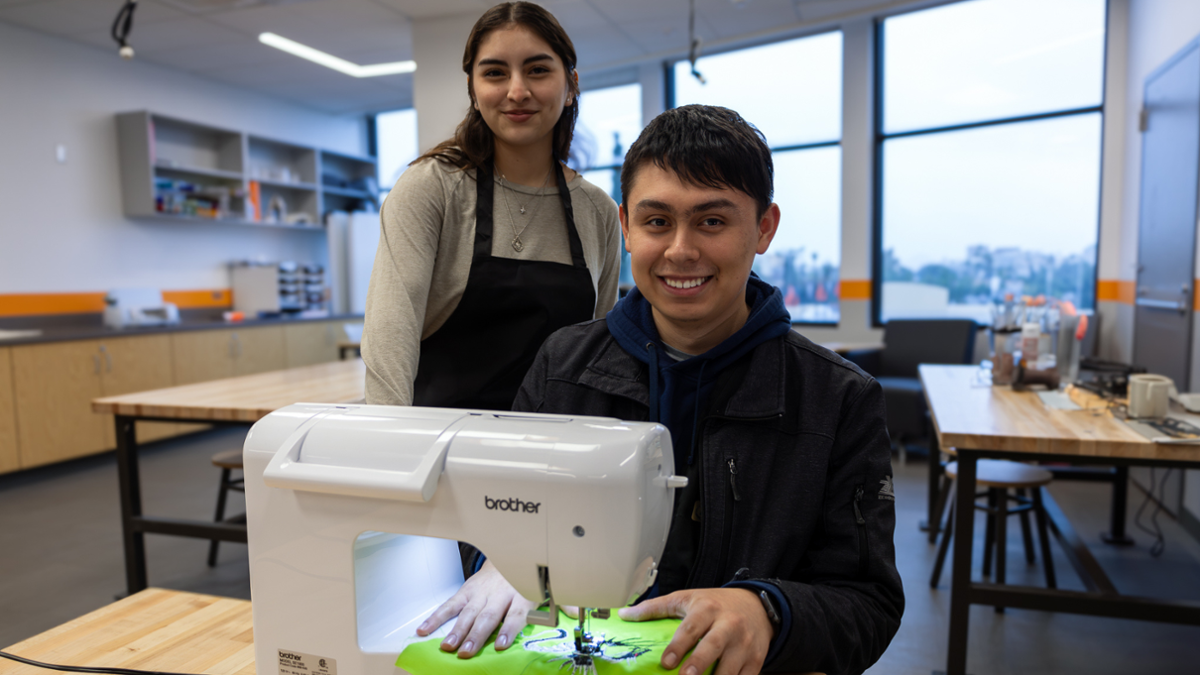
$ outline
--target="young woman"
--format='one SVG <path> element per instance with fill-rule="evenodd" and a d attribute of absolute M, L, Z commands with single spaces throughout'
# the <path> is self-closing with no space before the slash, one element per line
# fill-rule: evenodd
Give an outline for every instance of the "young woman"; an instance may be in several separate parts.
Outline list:
<path fill-rule="evenodd" d="M 463 56 L 471 108 L 453 136 L 413 162 L 384 201 L 382 234 L 369 289 L 362 354 L 367 366 L 367 403 L 508 409 L 543 339 L 563 326 L 604 316 L 616 302 L 619 264 L 618 209 L 610 197 L 565 166 L 578 114 L 578 88 L 574 45 L 553 16 L 537 4 L 517 2 L 493 6 L 473 26 Z"/>

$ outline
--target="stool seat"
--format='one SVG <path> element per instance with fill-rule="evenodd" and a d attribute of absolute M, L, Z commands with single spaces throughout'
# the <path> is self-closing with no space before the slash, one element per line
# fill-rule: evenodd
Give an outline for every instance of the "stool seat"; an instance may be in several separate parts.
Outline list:
<path fill-rule="evenodd" d="M 243 451 L 240 449 L 221 451 L 213 455 L 211 459 L 213 465 L 219 468 L 226 469 L 243 469 Z"/>
<path fill-rule="evenodd" d="M 996 460 L 982 459 L 977 462 L 976 484 L 984 487 L 1005 488 L 1026 488 L 1043 486 L 1052 482 L 1053 476 L 1049 471 L 1038 467 L 1007 460 Z M 950 462 L 945 468 L 946 475 L 952 480 L 957 478 L 957 462 Z"/>

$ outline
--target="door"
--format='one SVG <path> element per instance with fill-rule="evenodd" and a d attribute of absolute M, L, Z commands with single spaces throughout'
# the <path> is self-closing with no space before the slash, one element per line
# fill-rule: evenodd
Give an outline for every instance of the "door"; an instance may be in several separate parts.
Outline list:
<path fill-rule="evenodd" d="M 105 397 L 169 387 L 173 385 L 172 362 L 170 336 L 166 334 L 118 338 L 104 341 L 100 347 L 103 360 L 101 381 Z M 143 443 L 172 436 L 179 432 L 178 425 L 174 423 L 137 422 L 137 443 Z M 112 424 L 112 415 L 104 415 L 107 444 L 110 448 L 116 446 L 115 430 Z"/>
<path fill-rule="evenodd" d="M 15 417 L 15 405 L 11 363 L 11 350 L 7 348 L 0 348 L 0 474 L 17 470 L 20 466 L 18 450 Z"/>
<path fill-rule="evenodd" d="M 1145 88 L 1141 208 L 1133 357 L 1134 363 L 1173 379 L 1181 392 L 1189 389 L 1192 318 L 1192 294 L 1198 190 L 1200 186 L 1200 42 L 1194 42 L 1148 77 Z"/>
<path fill-rule="evenodd" d="M 82 341 L 12 347 L 14 389 L 17 394 L 17 426 L 22 469 L 37 466 L 107 450 L 105 417 L 92 412 L 91 401 L 103 395 L 100 375 L 103 361 L 97 341 Z"/>
<path fill-rule="evenodd" d="M 171 334 L 171 345 L 173 359 L 174 381 L 176 385 L 184 385 L 234 376 L 234 349 L 231 330 L 200 330 Z"/>
<path fill-rule="evenodd" d="M 283 326 L 271 326 L 235 330 L 233 334 L 234 357 L 234 370 L 236 375 L 247 375 L 285 369 L 287 364 Z"/>
<path fill-rule="evenodd" d="M 286 354 L 286 366 L 290 368 L 318 364 L 337 360 L 338 356 L 337 343 L 334 324 L 330 322 L 294 323 L 285 327 Z"/>

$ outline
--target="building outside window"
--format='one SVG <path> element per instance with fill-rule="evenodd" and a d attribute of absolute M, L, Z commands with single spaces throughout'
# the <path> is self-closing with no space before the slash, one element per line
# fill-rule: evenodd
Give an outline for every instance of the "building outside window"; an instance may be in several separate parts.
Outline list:
<path fill-rule="evenodd" d="M 642 86 L 636 83 L 581 92 L 580 98 L 580 112 L 572 145 L 571 167 L 582 173 L 585 179 L 601 188 L 619 204 L 622 200 L 620 185 L 620 174 L 626 152 L 643 128 L 642 117 Z M 622 242 L 620 284 L 624 293 L 633 287 L 634 283 L 629 264 L 629 255 L 625 250 Z"/>
<path fill-rule="evenodd" d="M 1106 0 L 974 0 L 888 18 L 879 25 L 877 151 L 878 189 L 874 284 L 876 322 L 898 317 L 966 317 L 990 324 L 990 304 L 1007 296 L 1045 296 L 1073 302 L 1082 309 L 1094 308 L 1099 206 Z"/>
<path fill-rule="evenodd" d="M 669 73 L 674 107 L 695 103 L 722 106 L 734 110 L 763 133 L 772 152 L 775 174 L 775 201 L 781 208 L 781 223 L 768 253 L 758 257 L 753 270 L 763 279 L 781 289 L 794 323 L 837 323 L 839 315 L 838 295 L 841 237 L 842 33 L 831 32 L 701 57 L 695 67 L 705 80 L 704 84 L 694 76 L 689 61 L 677 61 Z"/>

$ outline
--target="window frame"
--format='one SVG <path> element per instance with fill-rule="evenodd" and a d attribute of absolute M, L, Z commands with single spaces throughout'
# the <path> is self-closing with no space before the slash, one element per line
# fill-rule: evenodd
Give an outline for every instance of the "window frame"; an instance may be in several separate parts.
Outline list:
<path fill-rule="evenodd" d="M 699 58 L 715 56 L 778 43 L 836 33 L 841 33 L 843 37 L 840 58 L 845 62 L 845 31 L 841 23 L 833 26 L 825 26 L 818 29 L 794 33 L 787 33 L 749 42 L 740 43 L 701 54 Z M 839 122 L 839 136 L 837 140 L 822 141 L 774 147 L 768 145 L 773 160 L 776 153 L 837 147 L 844 152 L 843 145 L 845 134 L 845 113 L 844 106 L 845 74 L 843 69 L 841 84 L 843 94 L 841 118 Z M 663 71 L 664 109 L 669 110 L 677 107 L 675 93 L 676 86 L 675 65 L 688 60 L 686 56 L 677 59 L 667 59 L 662 62 Z M 830 322 L 792 320 L 790 325 L 823 328 L 840 328 L 842 320 L 840 292 L 837 299 L 838 305 L 838 320 Z M 839 285 L 841 280 L 842 255 L 839 243 L 839 258 L 837 262 Z M 843 190 L 842 176 L 839 180 L 839 201 Z M 839 218 L 838 227 L 840 240 L 843 221 Z"/>
<path fill-rule="evenodd" d="M 1103 213 L 1103 192 L 1107 117 L 1104 113 L 1108 94 L 1109 39 L 1112 17 L 1110 2 L 1104 1 L 1105 20 L 1104 50 L 1102 54 L 1100 102 L 1095 106 L 1056 110 L 1039 113 L 988 119 L 974 122 L 906 130 L 888 134 L 884 130 L 885 80 L 885 23 L 888 19 L 941 7 L 923 8 L 877 17 L 873 22 L 872 122 L 873 134 L 872 172 L 871 275 L 871 328 L 885 328 L 887 321 L 882 321 L 883 243 L 884 144 L 890 139 L 936 134 L 1090 114 L 1100 114 L 1100 142 L 1095 246 L 1093 283 L 1097 287 L 1099 283 L 1100 230 Z M 1098 299 L 1097 289 L 1093 288 L 1093 297 Z M 1095 307 L 1088 310 L 1080 310 L 1089 313 L 1094 311 Z"/>

